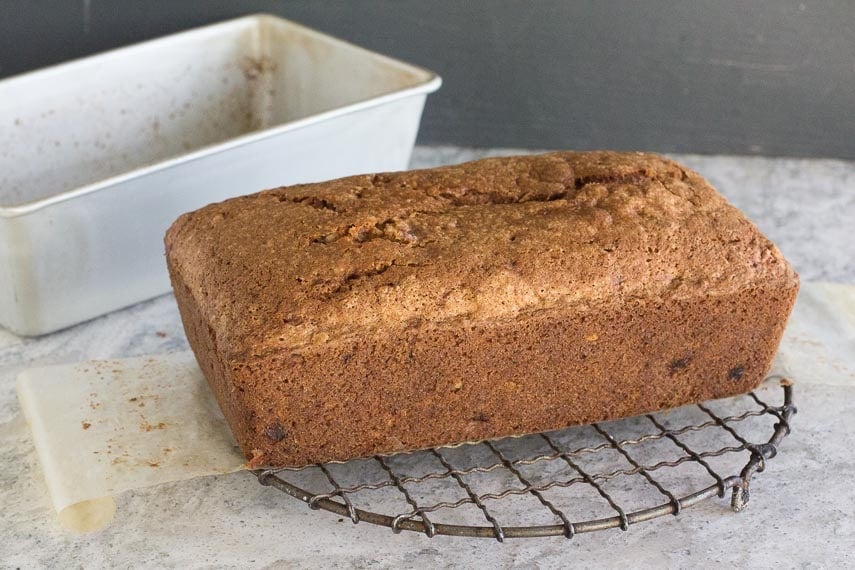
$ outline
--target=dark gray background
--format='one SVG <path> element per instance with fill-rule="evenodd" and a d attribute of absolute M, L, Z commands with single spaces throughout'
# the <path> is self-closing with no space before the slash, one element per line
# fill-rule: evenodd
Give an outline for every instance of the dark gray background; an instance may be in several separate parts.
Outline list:
<path fill-rule="evenodd" d="M 415 0 L 213 1 L 67 0 L 0 0 L 0 77 L 246 13 L 269 11 L 431 69 L 442 75 L 446 84 L 428 103 L 419 142 L 498 147 L 650 149 L 657 151 L 855 158 L 855 3 L 844 0 L 818 2 L 771 0 L 740 2 L 659 0 L 563 1 Z"/>

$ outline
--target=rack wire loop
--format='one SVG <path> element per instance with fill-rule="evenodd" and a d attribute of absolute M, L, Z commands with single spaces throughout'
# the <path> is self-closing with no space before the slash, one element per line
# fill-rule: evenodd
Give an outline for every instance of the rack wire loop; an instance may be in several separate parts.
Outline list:
<path fill-rule="evenodd" d="M 754 392 L 724 401 L 728 407 L 745 410 L 723 414 L 704 403 L 680 409 L 680 413 L 660 412 L 607 424 L 595 423 L 589 427 L 596 439 L 580 447 L 566 444 L 585 432 L 583 426 L 564 430 L 397 454 L 393 464 L 388 456 L 377 455 L 372 459 L 386 478 L 374 479 L 359 470 L 360 461 L 337 462 L 350 481 L 355 475 L 359 482 L 345 486 L 334 476 L 328 464 L 254 470 L 260 484 L 270 486 L 306 503 L 312 509 L 329 511 L 348 518 L 354 523 L 364 522 L 390 527 L 394 532 L 417 531 L 431 538 L 440 535 L 492 538 L 502 543 L 507 539 L 559 535 L 571 540 L 576 534 L 616 528 L 626 531 L 632 525 L 670 514 L 675 516 L 706 499 L 732 491 L 731 508 L 741 512 L 750 500 L 750 481 L 755 474 L 763 472 L 778 453 L 781 442 L 790 432 L 794 413 L 792 381 L 776 377 L 783 390 L 783 405 L 771 407 Z M 697 465 L 700 472 L 714 481 L 710 486 L 696 481 L 695 492 L 676 491 L 669 471 L 685 464 Z M 579 493 L 587 489 L 597 498 L 612 516 L 575 521 L 569 510 L 580 503 Z M 615 494 L 614 484 L 639 477 L 666 502 L 646 505 L 639 492 L 629 499 Z M 307 490 L 297 479 L 319 472 L 332 490 Z M 443 466 L 420 475 L 403 475 L 403 463 L 424 465 L 428 460 Z M 543 510 L 513 511 L 510 500 L 527 496 L 535 498 Z M 629 428 L 637 430 L 647 425 L 651 430 L 633 438 L 619 439 L 610 430 Z M 748 459 L 742 467 L 727 466 L 739 475 L 722 475 L 718 461 L 737 461 L 745 453 Z M 663 458 L 661 448 L 652 448 L 660 441 L 669 441 L 681 455 L 674 459 Z M 717 443 L 714 449 L 695 450 L 689 442 L 696 435 Z M 388 502 L 396 500 L 407 507 L 393 515 L 377 513 L 375 504 L 389 510 Z M 756 424 L 762 420 L 774 421 L 771 435 L 765 439 Z M 550 516 L 552 524 L 525 523 L 533 516 Z M 457 491 L 458 499 L 432 499 L 440 491 L 443 495 Z M 441 486 L 439 491 L 421 492 L 427 484 Z M 501 519 L 517 518 L 521 524 L 500 524 Z M 472 460 L 475 456 L 489 458 L 486 464 Z M 697 417 L 697 421 L 687 422 L 682 417 Z M 505 442 L 514 447 L 510 456 Z M 597 470 L 587 466 L 593 460 Z M 615 451 L 616 459 L 605 454 Z M 651 461 L 650 454 L 661 459 Z"/>

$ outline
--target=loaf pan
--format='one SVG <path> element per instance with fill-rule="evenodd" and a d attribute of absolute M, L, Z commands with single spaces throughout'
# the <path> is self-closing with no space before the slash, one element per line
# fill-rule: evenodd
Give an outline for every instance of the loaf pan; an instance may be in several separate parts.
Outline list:
<path fill-rule="evenodd" d="M 356 173 L 405 169 L 408 165 L 426 96 L 440 87 L 441 79 L 433 73 L 366 50 L 277 17 L 256 14 L 0 81 L 0 325 L 24 336 L 47 333 L 169 291 L 161 240 L 168 226 L 180 214 L 212 202 L 274 186 L 334 178 Z"/>

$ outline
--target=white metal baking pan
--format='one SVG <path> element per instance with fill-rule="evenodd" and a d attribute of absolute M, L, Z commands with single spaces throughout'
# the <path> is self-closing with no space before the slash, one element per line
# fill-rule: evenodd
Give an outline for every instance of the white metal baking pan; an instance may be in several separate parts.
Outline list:
<path fill-rule="evenodd" d="M 334 178 L 354 173 L 406 169 L 414 143 L 426 95 L 438 89 L 442 80 L 433 73 L 360 48 L 280 18 L 262 15 L 241 18 L 0 81 L 0 324 L 22 336 L 47 333 L 169 291 L 161 238 L 177 215 L 215 201 L 280 185 Z"/>

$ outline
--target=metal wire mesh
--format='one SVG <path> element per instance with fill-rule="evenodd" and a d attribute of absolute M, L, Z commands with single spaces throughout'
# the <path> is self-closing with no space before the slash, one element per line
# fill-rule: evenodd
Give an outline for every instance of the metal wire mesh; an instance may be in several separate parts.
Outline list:
<path fill-rule="evenodd" d="M 731 489 L 731 507 L 737 512 L 747 506 L 751 476 L 763 470 L 790 429 L 789 421 L 795 412 L 791 382 L 779 378 L 783 392 L 781 405 L 768 405 L 757 393 L 633 418 L 552 432 L 320 465 L 254 471 L 260 481 L 307 503 L 310 508 L 328 510 L 356 523 L 363 522 L 427 534 L 493 538 L 502 542 L 505 538 L 562 535 L 570 539 L 576 534 L 614 528 L 627 530 L 630 525 L 681 511 L 713 496 L 723 497 Z"/>

